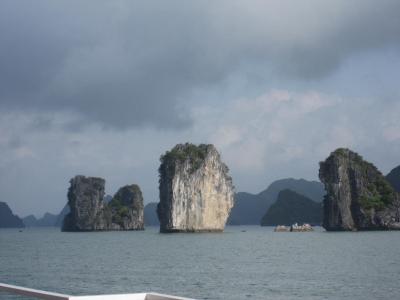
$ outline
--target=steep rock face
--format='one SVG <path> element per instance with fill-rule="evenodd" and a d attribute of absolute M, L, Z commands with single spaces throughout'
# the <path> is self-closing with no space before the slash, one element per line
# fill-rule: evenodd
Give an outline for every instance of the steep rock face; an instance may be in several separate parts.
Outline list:
<path fill-rule="evenodd" d="M 16 215 L 14 215 L 12 211 L 9 207 L 6 202 L 0 202 L 0 228 L 20 228 L 24 227 L 23 221 Z"/>
<path fill-rule="evenodd" d="M 65 216 L 62 229 L 64 231 L 93 231 L 116 230 L 140 230 L 144 229 L 143 216 L 143 198 L 140 189 L 137 185 L 130 185 L 122 187 L 108 203 L 105 200 L 104 194 L 105 180 L 101 178 L 91 177 L 86 177 L 79 175 L 71 179 L 68 194 L 68 203 L 70 212 Z"/>
<path fill-rule="evenodd" d="M 70 213 L 65 216 L 62 229 L 64 231 L 84 231 L 107 230 L 111 224 L 111 215 L 109 210 L 105 209 L 105 205 L 103 201 L 105 185 L 105 180 L 101 178 L 89 177 L 78 175 L 70 180 L 70 186 L 68 192 L 68 204 L 70 208 Z"/>
<path fill-rule="evenodd" d="M 68 203 L 67 203 L 59 213 L 56 218 L 56 220 L 53 226 L 60 227 L 62 227 L 63 223 L 63 221 L 66 215 L 69 214 L 70 210 Z M 105 195 L 103 199 L 105 203 L 109 203 L 112 199 L 113 197 L 109 195 Z"/>
<path fill-rule="evenodd" d="M 261 222 L 261 226 L 290 225 L 297 223 L 301 224 L 306 223 L 314 225 L 320 225 L 322 221 L 322 203 L 317 203 L 306 197 L 288 189 L 286 189 L 279 192 L 276 202 L 268 209 Z"/>
<path fill-rule="evenodd" d="M 112 230 L 144 230 L 144 215 L 143 198 L 142 193 L 138 185 L 132 184 L 134 185 L 128 185 L 121 188 L 118 191 L 111 200 L 108 205 L 111 209 L 112 219 Z"/>
<path fill-rule="evenodd" d="M 178 144 L 171 150 L 161 157 L 161 164 L 159 169 L 160 181 L 159 189 L 160 191 L 160 201 L 158 205 L 157 211 L 160 222 L 160 232 L 202 232 L 223 231 L 226 222 L 233 204 L 234 193 L 234 189 L 231 178 L 228 174 L 228 169 L 226 165 L 222 163 L 218 152 L 213 145 L 201 145 L 197 146 L 190 144 Z"/>
<path fill-rule="evenodd" d="M 344 230 L 377 230 L 400 229 L 400 197 L 374 165 L 368 162 L 364 161 L 362 157 L 356 153 L 349 150 L 340 148 L 333 152 L 325 161 L 320 163 L 319 177 L 324 184 L 327 194 L 324 200 L 324 212 L 323 225 L 325 229 L 329 231 Z"/>

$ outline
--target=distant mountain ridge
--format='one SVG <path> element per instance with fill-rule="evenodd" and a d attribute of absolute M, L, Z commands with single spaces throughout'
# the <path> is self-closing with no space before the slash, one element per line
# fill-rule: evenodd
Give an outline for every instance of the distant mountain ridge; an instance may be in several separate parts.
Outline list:
<path fill-rule="evenodd" d="M 36 226 L 37 221 L 38 221 L 36 217 L 33 215 L 29 215 L 27 216 L 23 218 L 22 217 L 23 224 L 24 222 L 25 227 L 32 227 Z"/>
<path fill-rule="evenodd" d="M 64 218 L 70 211 L 69 205 L 67 203 L 58 215 L 55 223 L 56 228 L 57 227 L 61 227 L 63 223 Z"/>
<path fill-rule="evenodd" d="M 313 225 L 320 225 L 322 222 L 323 214 L 322 207 L 322 203 L 318 203 L 304 196 L 289 189 L 286 189 L 279 192 L 276 202 L 270 206 L 268 210 L 261 220 L 261 226 L 290 225 L 297 223 L 301 224 L 306 223 Z"/>
<path fill-rule="evenodd" d="M 400 193 L 400 166 L 397 166 L 397 167 L 391 170 L 386 176 L 387 181 L 389 182 L 396 191 Z"/>
<path fill-rule="evenodd" d="M 14 215 L 12 211 L 6 202 L 0 202 L 0 228 L 21 228 L 25 227 L 21 219 L 16 215 Z"/>
<path fill-rule="evenodd" d="M 146 226 L 159 226 L 159 220 L 157 214 L 157 207 L 158 203 L 156 202 L 152 202 L 145 205 L 144 212 L 144 221 Z"/>
<path fill-rule="evenodd" d="M 34 215 L 29 215 L 23 218 L 23 222 L 26 227 L 61 227 L 63 223 L 64 218 L 70 211 L 68 204 L 65 204 L 65 205 L 58 215 L 57 213 L 57 215 L 47 212 L 45 213 L 42 218 L 37 219 Z M 104 200 L 104 201 L 108 203 L 112 200 L 112 196 L 109 195 L 105 195 Z"/>
<path fill-rule="evenodd" d="M 235 204 L 232 210 L 227 225 L 259 225 L 264 215 L 268 209 L 277 199 L 279 192 L 286 189 L 289 189 L 310 199 L 316 202 L 322 202 L 325 193 L 324 186 L 319 181 L 310 181 L 302 179 L 285 178 L 272 182 L 267 189 L 258 194 L 254 194 L 242 192 L 237 193 L 235 197 Z"/>
<path fill-rule="evenodd" d="M 55 226 L 58 216 L 58 215 L 53 214 L 46 212 L 43 216 L 42 218 L 37 219 L 34 215 L 30 215 L 22 219 L 26 227 L 48 227 Z"/>

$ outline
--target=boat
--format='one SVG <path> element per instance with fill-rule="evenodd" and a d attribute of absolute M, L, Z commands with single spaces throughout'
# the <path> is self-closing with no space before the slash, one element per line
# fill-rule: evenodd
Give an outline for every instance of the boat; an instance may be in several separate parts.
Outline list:
<path fill-rule="evenodd" d="M 73 296 L 69 295 L 50 292 L 39 290 L 23 287 L 1 283 L 0 284 L 0 292 L 4 292 L 29 297 L 40 299 L 49 300 L 196 300 L 194 299 L 174 296 L 163 294 L 156 293 L 152 292 L 146 293 L 121 294 L 99 295 L 77 296 Z"/>

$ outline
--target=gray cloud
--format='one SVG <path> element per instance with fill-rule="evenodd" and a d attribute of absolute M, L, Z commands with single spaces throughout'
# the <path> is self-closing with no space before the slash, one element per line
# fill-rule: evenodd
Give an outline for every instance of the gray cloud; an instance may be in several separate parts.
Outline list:
<path fill-rule="evenodd" d="M 150 126 L 175 128 L 191 125 L 191 120 L 187 114 L 188 101 L 192 101 L 194 90 L 218 89 L 218 84 L 245 66 L 265 66 L 262 72 L 279 74 L 283 77 L 303 80 L 323 78 L 336 70 L 342 62 L 356 53 L 372 51 L 384 47 L 398 47 L 400 34 L 400 1 L 394 1 L 315 1 L 223 1 L 219 2 L 203 1 L 142 1 L 87 1 L 83 2 L 59 1 L 14 2 L 5 0 L 0 3 L 0 109 L 58 112 L 68 112 L 81 119 L 77 125 L 72 124 L 71 128 L 79 128 L 79 124 L 95 122 L 110 128 L 126 128 L 151 125 Z"/>

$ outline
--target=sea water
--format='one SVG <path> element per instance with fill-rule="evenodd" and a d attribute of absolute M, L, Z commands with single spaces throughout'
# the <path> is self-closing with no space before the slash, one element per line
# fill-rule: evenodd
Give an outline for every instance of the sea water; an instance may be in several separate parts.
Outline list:
<path fill-rule="evenodd" d="M 0 282 L 74 295 L 147 292 L 151 291 L 200 299 L 224 299 L 228 300 L 251 299 L 305 299 L 309 300 L 316 299 L 400 299 L 400 232 L 345 232 L 329 233 L 320 228 L 313 232 L 297 233 L 275 233 L 271 227 L 247 226 L 226 227 L 225 233 L 179 234 L 160 234 L 157 227 L 149 227 L 145 231 L 127 232 L 65 233 L 55 228 L 28 228 L 21 232 L 17 229 L 0 229 Z M 0 299 L 25 299 L 21 297 L 12 297 L 0 292 Z"/>

